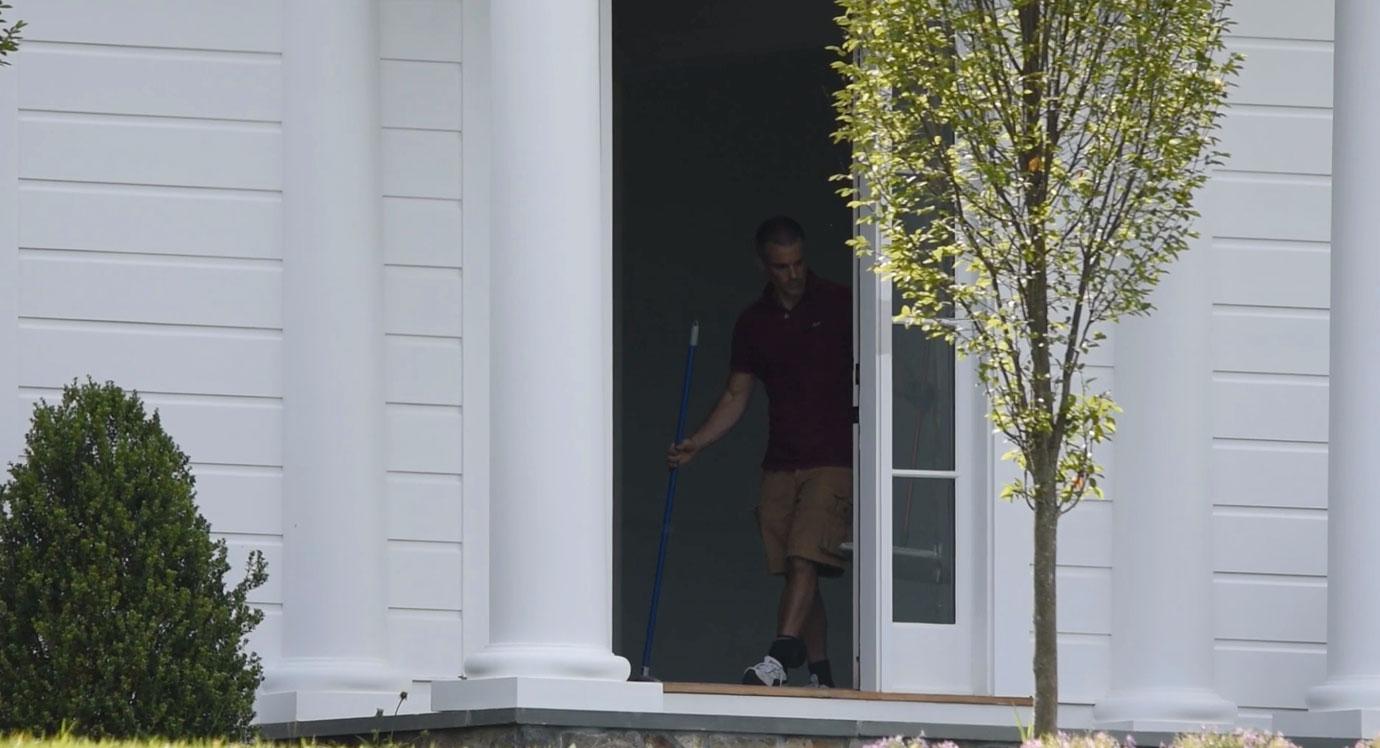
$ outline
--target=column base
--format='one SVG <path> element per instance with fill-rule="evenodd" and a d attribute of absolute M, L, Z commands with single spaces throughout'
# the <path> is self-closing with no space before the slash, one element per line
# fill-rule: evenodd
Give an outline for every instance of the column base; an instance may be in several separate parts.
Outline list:
<path fill-rule="evenodd" d="M 1352 740 L 1368 739 L 1380 734 L 1380 709 L 1343 709 L 1326 711 L 1314 711 L 1278 714 L 1274 721 L 1274 728 L 1291 737 L 1330 738 Z"/>
<path fill-rule="evenodd" d="M 511 708 L 585 710 L 638 713 L 654 713 L 664 711 L 663 689 L 660 683 L 568 678 L 528 677 L 493 677 L 433 682 L 431 689 L 432 710 L 436 712 Z"/>
<path fill-rule="evenodd" d="M 338 718 L 374 717 L 381 709 L 385 715 L 391 715 L 401 704 L 405 711 L 409 703 L 401 701 L 401 692 L 409 690 L 412 681 L 407 676 L 390 668 L 384 661 L 376 659 L 288 658 L 266 668 L 266 677 L 255 703 L 257 722 L 262 724 Z"/>
<path fill-rule="evenodd" d="M 511 644 L 491 644 L 465 660 L 465 674 L 471 678 L 510 678 L 519 677 L 614 681 L 626 681 L 631 671 L 630 664 L 625 658 L 615 655 L 607 649 L 555 645 Z"/>
<path fill-rule="evenodd" d="M 390 717 L 400 705 L 400 689 L 392 691 L 291 691 L 260 694 L 255 700 L 256 724 L 277 724 L 318 720 L 373 717 L 380 713 Z M 401 702 L 402 707 L 406 710 L 407 702 Z M 408 703 L 414 698 L 409 694 Z"/>
<path fill-rule="evenodd" d="M 1172 733 L 1193 731 L 1233 729 L 1238 722 L 1237 707 L 1209 689 L 1177 688 L 1173 689 L 1138 689 L 1114 694 L 1096 704 L 1094 711 L 1095 726 L 1100 729 Z"/>
<path fill-rule="evenodd" d="M 1306 699 L 1310 712 L 1357 711 L 1380 710 L 1380 676 L 1350 676 L 1330 678 L 1322 684 L 1309 689 Z"/>

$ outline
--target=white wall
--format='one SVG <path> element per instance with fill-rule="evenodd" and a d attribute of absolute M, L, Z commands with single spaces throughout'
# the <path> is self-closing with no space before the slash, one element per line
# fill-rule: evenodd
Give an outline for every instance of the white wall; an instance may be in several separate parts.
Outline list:
<path fill-rule="evenodd" d="M 1235 4 L 1236 26 L 1228 46 L 1247 56 L 1223 128 L 1223 148 L 1233 155 L 1208 188 L 1214 260 L 1214 502 L 1217 681 L 1222 695 L 1244 707 L 1303 708 L 1305 691 L 1325 678 L 1327 421 L 1331 120 L 1333 5 L 1331 1 L 1251 0 Z"/>
<path fill-rule="evenodd" d="M 461 72 L 462 0 L 382 0 L 382 154 L 385 266 L 388 508 L 389 526 L 389 634 L 393 660 L 419 680 L 457 676 L 461 671 L 462 324 L 461 305 Z"/>
<path fill-rule="evenodd" d="M 194 462 L 203 510 L 239 566 L 250 548 L 264 549 L 274 574 L 280 554 L 281 391 L 280 0 L 243 0 L 232 5 L 171 0 L 41 0 L 20 8 L 30 27 L 16 66 L 19 200 L 17 274 L 12 368 L 21 409 L 87 373 L 141 391 Z M 1223 136 L 1233 160 L 1215 177 L 1203 204 L 1214 252 L 1216 622 L 1219 690 L 1244 707 L 1300 707 L 1305 689 L 1323 679 L 1325 567 L 1326 408 L 1332 2 L 1246 0 L 1237 4 L 1233 47 L 1248 55 Z M 393 660 L 420 681 L 457 675 L 461 668 L 462 344 L 461 76 L 462 0 L 381 0 L 386 321 L 390 568 L 389 629 Z M 1066 701 L 1091 703 L 1105 691 L 1110 614 L 1110 505 L 1098 502 L 1066 517 L 1061 558 L 1061 640 Z M 1029 557 L 1028 510 L 999 505 L 994 530 L 999 582 L 993 602 L 998 693 L 1028 692 L 1028 584 L 1019 574 Z M 270 663 L 278 654 L 279 591 L 273 580 L 253 598 L 269 614 L 252 641 Z M 1093 362 L 1109 384 L 1109 348 Z"/>
<path fill-rule="evenodd" d="M 1198 201 L 1213 253 L 1214 459 L 1213 463 L 1216 663 L 1219 692 L 1246 711 L 1302 707 L 1305 690 L 1325 676 L 1326 486 L 1330 170 L 1333 3 L 1329 0 L 1241 0 L 1231 10 L 1236 23 L 1227 45 L 1247 56 L 1223 126 L 1221 147 L 1232 154 Z M 1112 492 L 1108 501 L 1087 502 L 1065 517 L 1060 530 L 1059 602 L 1061 701 L 1092 704 L 1107 691 L 1111 630 Z M 1030 511 L 1023 505 L 1000 505 L 995 512 L 994 689 L 999 694 L 1030 693 Z M 1090 358 L 1089 373 L 1114 392 L 1114 339 Z M 1112 478 L 1116 461 L 1114 441 L 1099 457 Z M 995 485 L 1010 479 L 1008 466 L 995 466 Z M 1172 552 L 1173 538 L 1164 538 L 1165 553 Z"/>
<path fill-rule="evenodd" d="M 236 576 L 249 550 L 262 549 L 273 571 L 281 558 L 281 262 L 279 13 L 275 0 L 252 0 L 232 6 L 145 0 L 106 4 L 87 0 L 49 0 L 20 8 L 28 26 L 18 59 L 19 125 L 18 393 L 25 414 L 38 398 L 54 396 L 63 384 L 88 375 L 139 391 L 194 463 L 202 509 L 218 536 L 228 541 Z M 277 657 L 280 589 L 273 576 L 252 598 L 268 615 L 251 641 L 267 660 Z"/>
<path fill-rule="evenodd" d="M 29 23 L 18 59 L 18 268 L 15 365 L 21 414 L 74 378 L 89 376 L 138 390 L 193 461 L 202 511 L 229 546 L 236 575 L 251 548 L 265 551 L 271 580 L 251 598 L 268 616 L 251 640 L 269 666 L 278 657 L 280 620 L 282 375 L 281 0 L 245 0 L 232 4 L 172 0 L 42 0 L 14 11 Z M 389 594 L 389 637 L 393 662 L 421 681 L 460 673 L 461 361 L 460 74 L 461 0 L 381 0 L 382 153 L 386 307 Z M 2 427 L 22 432 L 23 421 Z"/>

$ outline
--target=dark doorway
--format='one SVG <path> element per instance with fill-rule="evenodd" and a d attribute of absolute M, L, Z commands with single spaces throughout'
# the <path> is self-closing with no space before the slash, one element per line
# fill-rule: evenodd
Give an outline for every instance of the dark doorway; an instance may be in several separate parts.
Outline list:
<path fill-rule="evenodd" d="M 639 666 L 667 479 L 662 455 L 672 436 L 689 327 L 698 318 L 702 331 L 690 409 L 690 429 L 698 425 L 718 398 L 728 371 L 729 342 L 737 314 L 762 292 L 764 281 L 752 253 L 751 234 L 762 219 L 781 212 L 796 217 L 807 231 L 807 259 L 814 272 L 842 283 L 851 282 L 851 215 L 829 177 L 846 169 L 848 150 L 832 142 L 835 54 L 825 48 L 838 42 L 834 0 L 699 0 L 673 3 L 613 0 L 615 355 L 615 649 Z M 766 398 L 759 385 L 748 413 L 734 431 L 681 473 L 655 647 L 655 675 L 667 681 L 736 682 L 744 667 L 759 660 L 774 633 L 780 581 L 767 576 L 753 515 L 766 436 Z M 823 584 L 830 625 L 830 656 L 839 687 L 852 686 L 852 575 Z"/>

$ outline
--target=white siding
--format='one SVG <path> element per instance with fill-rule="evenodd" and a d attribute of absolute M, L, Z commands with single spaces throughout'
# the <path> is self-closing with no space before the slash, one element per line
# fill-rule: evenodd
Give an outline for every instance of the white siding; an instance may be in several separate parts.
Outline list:
<path fill-rule="evenodd" d="M 1213 255 L 1213 464 L 1216 664 L 1219 690 L 1245 709 L 1299 708 L 1306 689 L 1324 679 L 1325 647 L 1328 317 L 1333 2 L 1253 0 L 1232 6 L 1236 25 L 1228 45 L 1247 56 L 1223 124 L 1222 147 L 1233 154 L 1199 199 Z M 1113 492 L 1106 502 L 1087 502 L 1065 517 L 1060 530 L 1059 601 L 1061 701 L 1093 704 L 1106 692 L 1110 655 Z M 1000 694 L 1030 693 L 1030 512 L 1023 506 L 1003 506 L 994 514 L 997 584 L 992 625 L 995 637 L 994 688 Z M 1115 340 L 1108 339 L 1088 368 L 1110 389 Z M 1115 442 L 1098 458 L 1113 477 Z M 1005 465 L 994 474 L 997 487 L 1007 479 Z"/>
<path fill-rule="evenodd" d="M 1252 1 L 1233 8 L 1239 21 L 1229 45 L 1247 57 L 1224 128 L 1222 147 L 1233 155 L 1209 187 L 1205 213 L 1212 232 L 1214 259 L 1214 532 L 1217 680 L 1221 693 L 1244 708 L 1301 708 L 1307 688 L 1322 682 L 1325 672 L 1328 315 L 1333 2 Z"/>
<path fill-rule="evenodd" d="M 269 614 L 251 642 L 270 665 L 279 656 L 281 620 L 282 395 L 281 0 L 248 0 L 232 7 L 178 0 L 45 0 L 23 10 L 29 24 L 18 62 L 17 102 L 18 247 L 14 254 L 16 359 L 10 400 L 25 411 L 75 378 L 109 379 L 140 392 L 193 461 L 202 511 L 229 546 L 237 576 L 250 549 L 265 551 L 271 579 L 252 599 Z M 389 639 L 394 663 L 421 683 L 461 672 L 462 317 L 461 312 L 461 0 L 381 0 L 381 149 L 385 303 L 386 429 Z M 407 706 L 426 708 L 425 687 Z"/>
<path fill-rule="evenodd" d="M 433 678 L 455 678 L 462 670 L 461 568 L 462 430 L 461 74 L 462 0 L 384 0 L 381 4 L 382 165 L 385 248 L 386 361 L 390 640 L 395 663 L 412 674 L 421 692 Z"/>
<path fill-rule="evenodd" d="M 217 536 L 227 541 L 236 579 L 250 550 L 264 551 L 271 580 L 252 595 L 268 618 L 250 639 L 269 663 L 278 656 L 281 606 L 281 323 L 280 78 L 278 2 L 258 0 L 234 8 L 153 0 L 52 0 L 23 9 L 29 25 L 18 61 L 19 211 L 17 393 L 22 409 L 87 375 L 139 391 L 194 463 L 200 505 Z"/>

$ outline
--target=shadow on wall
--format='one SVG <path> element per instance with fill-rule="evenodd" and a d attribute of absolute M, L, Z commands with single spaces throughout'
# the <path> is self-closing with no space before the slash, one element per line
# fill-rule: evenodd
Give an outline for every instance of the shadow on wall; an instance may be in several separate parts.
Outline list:
<path fill-rule="evenodd" d="M 807 230 L 809 264 L 821 275 L 847 284 L 851 276 L 851 256 L 844 243 L 851 233 L 851 215 L 828 178 L 846 168 L 847 149 L 831 143 L 833 75 L 825 41 L 804 48 L 752 52 L 741 38 L 735 52 L 717 52 L 670 61 L 616 55 L 615 174 L 616 375 L 617 597 L 615 649 L 638 667 L 656 558 L 666 477 L 663 455 L 673 433 L 689 326 L 697 318 L 702 326 L 688 428 L 697 427 L 717 399 L 727 375 L 730 337 L 738 313 L 761 293 L 764 282 L 751 249 L 752 232 L 761 219 L 780 212 L 795 216 Z M 663 680 L 736 682 L 744 667 L 759 660 L 774 633 L 780 582 L 767 576 L 753 515 L 766 436 L 766 397 L 759 384 L 743 423 L 681 473 L 656 641 L 655 674 Z M 824 584 L 831 633 L 830 654 L 839 687 L 851 685 L 851 583 L 847 576 Z M 782 1 L 781 19 L 808 6 L 812 33 L 831 30 L 832 3 Z M 642 38 L 632 20 L 620 20 L 615 2 L 615 36 Z"/>

